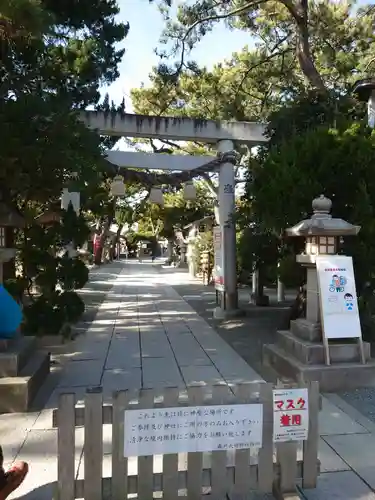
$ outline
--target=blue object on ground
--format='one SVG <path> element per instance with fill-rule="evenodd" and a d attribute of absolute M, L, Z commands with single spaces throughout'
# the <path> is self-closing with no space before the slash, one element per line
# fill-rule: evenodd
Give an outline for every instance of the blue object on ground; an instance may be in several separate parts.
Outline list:
<path fill-rule="evenodd" d="M 20 306 L 1 284 L 0 286 L 0 339 L 10 339 L 14 337 L 17 333 L 17 331 L 22 321 L 22 311 Z"/>

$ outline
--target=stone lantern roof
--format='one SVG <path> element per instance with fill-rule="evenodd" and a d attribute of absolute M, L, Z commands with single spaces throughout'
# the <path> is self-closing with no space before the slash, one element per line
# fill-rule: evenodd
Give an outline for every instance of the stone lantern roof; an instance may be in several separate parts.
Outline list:
<path fill-rule="evenodd" d="M 354 84 L 353 89 L 353 93 L 357 95 L 358 99 L 361 101 L 365 101 L 367 102 L 373 90 L 375 90 L 375 78 L 367 78 L 365 79 L 359 80 Z"/>
<path fill-rule="evenodd" d="M 331 214 L 332 201 L 321 194 L 319 197 L 313 200 L 312 204 L 313 214 L 310 219 L 303 220 L 292 227 L 286 229 L 286 234 L 291 237 L 325 236 L 352 236 L 357 235 L 360 230 L 360 226 L 355 226 L 344 220 L 339 218 L 333 218 Z"/>

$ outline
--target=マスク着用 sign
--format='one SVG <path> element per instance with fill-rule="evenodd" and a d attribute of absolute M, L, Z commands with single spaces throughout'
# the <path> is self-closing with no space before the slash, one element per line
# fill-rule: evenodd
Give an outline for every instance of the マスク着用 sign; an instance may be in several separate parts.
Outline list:
<path fill-rule="evenodd" d="M 309 423 L 308 400 L 308 390 L 304 388 L 302 389 L 277 389 L 273 391 L 273 405 L 274 421 L 273 442 L 289 442 L 294 441 L 307 440 Z"/>

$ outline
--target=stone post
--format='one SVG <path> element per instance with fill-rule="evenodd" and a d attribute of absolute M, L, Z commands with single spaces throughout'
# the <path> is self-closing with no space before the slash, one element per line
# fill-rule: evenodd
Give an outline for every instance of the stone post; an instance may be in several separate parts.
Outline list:
<path fill-rule="evenodd" d="M 284 283 L 280 280 L 279 274 L 280 262 L 278 262 L 277 266 L 278 270 L 277 287 L 277 301 L 278 303 L 286 301 L 285 300 L 285 287 Z"/>
<path fill-rule="evenodd" d="M 306 296 L 306 320 L 314 324 L 320 324 L 319 301 L 319 296 L 318 279 L 316 266 L 315 264 L 307 267 L 307 273 Z"/>
<path fill-rule="evenodd" d="M 225 311 L 229 313 L 238 309 L 237 278 L 236 251 L 236 244 L 235 225 L 233 219 L 235 208 L 235 175 L 234 166 L 236 162 L 236 156 L 233 150 L 233 142 L 230 140 L 223 140 L 218 142 L 218 151 L 226 161 L 220 165 L 219 176 L 219 221 L 222 234 L 222 241 L 224 270 L 224 280 L 226 297 L 225 302 Z"/>
<path fill-rule="evenodd" d="M 285 300 L 285 287 L 283 283 L 281 282 L 279 278 L 278 277 L 277 284 L 277 301 L 278 303 L 286 301 Z"/>
<path fill-rule="evenodd" d="M 258 289 L 259 271 L 258 270 L 254 270 L 252 274 L 252 294 L 254 297 L 257 293 Z"/>

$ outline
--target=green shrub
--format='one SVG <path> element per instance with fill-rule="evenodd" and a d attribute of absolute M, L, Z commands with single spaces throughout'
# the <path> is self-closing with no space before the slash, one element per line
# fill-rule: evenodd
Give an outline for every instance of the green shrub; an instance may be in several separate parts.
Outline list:
<path fill-rule="evenodd" d="M 35 335 L 39 336 L 48 335 L 55 335 L 59 334 L 65 321 L 65 317 L 63 309 L 58 305 L 57 301 L 58 295 L 52 298 L 41 295 L 31 304 L 24 308 L 24 317 L 23 330 L 26 335 Z"/>
<path fill-rule="evenodd" d="M 15 277 L 17 278 L 5 280 L 3 284 L 5 288 L 12 297 L 19 302 L 21 302 L 25 291 L 26 290 L 28 285 L 28 281 L 26 278 L 20 277 Z"/>
<path fill-rule="evenodd" d="M 76 292 L 72 291 L 67 291 L 60 294 L 58 298 L 57 303 L 59 307 L 64 313 L 65 318 L 68 322 L 73 323 L 77 321 L 81 317 L 85 310 L 85 304 L 81 298 Z"/>

